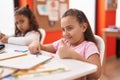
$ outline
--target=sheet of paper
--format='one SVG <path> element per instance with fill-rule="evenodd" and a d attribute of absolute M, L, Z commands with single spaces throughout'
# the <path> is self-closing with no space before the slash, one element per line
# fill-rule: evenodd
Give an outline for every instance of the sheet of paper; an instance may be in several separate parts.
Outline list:
<path fill-rule="evenodd" d="M 51 57 L 40 55 L 39 56 L 33 55 L 26 55 L 28 56 L 24 56 L 10 59 L 0 61 L 0 66 L 8 67 L 12 68 L 21 69 L 30 69 L 34 67 L 34 66 L 38 66 L 37 65 L 42 63 L 50 59 L 51 59 Z"/>
<path fill-rule="evenodd" d="M 30 53 L 27 46 L 23 46 L 13 45 L 8 44 L 10 45 L 6 44 L 5 45 L 4 53 L 3 51 L 0 55 L 0 61 L 3 60 L 17 57 L 22 56 L 24 56 Z"/>

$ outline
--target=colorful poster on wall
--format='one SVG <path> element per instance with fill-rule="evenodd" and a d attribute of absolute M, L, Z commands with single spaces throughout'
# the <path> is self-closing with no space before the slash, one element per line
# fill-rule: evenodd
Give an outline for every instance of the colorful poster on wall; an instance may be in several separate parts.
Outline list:
<path fill-rule="evenodd" d="M 67 4 L 65 3 L 61 3 L 60 6 L 60 17 L 62 17 L 62 16 L 65 12 L 67 9 Z"/>
<path fill-rule="evenodd" d="M 58 21 L 59 19 L 59 1 L 57 0 L 48 0 L 46 5 L 48 10 L 48 17 L 50 21 Z"/>
<path fill-rule="evenodd" d="M 47 7 L 50 11 L 51 9 L 54 10 L 59 10 L 59 1 L 57 0 L 48 0 L 47 3 Z"/>
<path fill-rule="evenodd" d="M 58 21 L 59 19 L 59 15 L 58 11 L 54 10 L 52 10 L 48 13 L 48 17 L 50 21 Z"/>
<path fill-rule="evenodd" d="M 39 14 L 42 15 L 48 15 L 48 11 L 47 10 L 46 5 L 37 5 L 37 9 Z"/>

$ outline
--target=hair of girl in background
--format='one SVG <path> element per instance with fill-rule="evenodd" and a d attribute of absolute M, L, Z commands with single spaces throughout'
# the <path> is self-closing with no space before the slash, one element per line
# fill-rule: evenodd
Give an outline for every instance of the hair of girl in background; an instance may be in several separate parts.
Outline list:
<path fill-rule="evenodd" d="M 25 34 L 22 34 L 22 33 L 17 27 L 15 22 L 15 35 L 16 37 L 20 36 L 24 36 L 27 32 L 35 30 L 33 31 L 35 31 L 39 32 L 40 36 L 40 41 L 42 36 L 41 34 L 39 30 L 38 31 L 39 27 L 39 26 L 33 13 L 30 9 L 28 5 L 24 6 L 26 7 L 18 8 L 16 8 L 15 11 L 15 15 L 13 16 L 22 15 L 23 15 L 28 18 L 30 26 L 29 30 L 26 31 Z"/>
<path fill-rule="evenodd" d="M 71 16 L 76 17 L 76 18 L 79 23 L 79 24 L 86 23 L 87 23 L 87 28 L 84 34 L 85 38 L 85 40 L 94 42 L 97 46 L 97 44 L 95 38 L 90 25 L 88 20 L 84 13 L 82 11 L 75 9 L 70 9 L 66 12 L 65 13 L 62 17 Z"/>

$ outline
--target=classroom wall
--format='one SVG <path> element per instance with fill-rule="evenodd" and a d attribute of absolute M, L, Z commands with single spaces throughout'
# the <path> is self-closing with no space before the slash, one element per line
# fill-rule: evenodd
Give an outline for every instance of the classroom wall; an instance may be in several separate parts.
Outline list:
<path fill-rule="evenodd" d="M 15 28 L 14 23 L 14 4 L 13 0 L 0 0 L 0 32 L 5 33 L 3 34 L 9 35 L 9 36 L 14 34 L 14 26 Z"/>
<path fill-rule="evenodd" d="M 80 1 L 76 0 L 69 0 L 69 8 L 75 8 L 83 11 L 85 14 L 91 26 L 93 33 L 97 32 L 96 31 L 96 0 L 78 0 Z"/>

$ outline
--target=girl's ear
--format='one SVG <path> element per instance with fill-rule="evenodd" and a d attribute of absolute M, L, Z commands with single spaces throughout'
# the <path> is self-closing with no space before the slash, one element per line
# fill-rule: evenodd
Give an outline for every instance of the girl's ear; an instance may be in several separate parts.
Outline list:
<path fill-rule="evenodd" d="M 85 32 L 87 28 L 87 23 L 84 23 L 82 24 L 83 32 Z"/>

